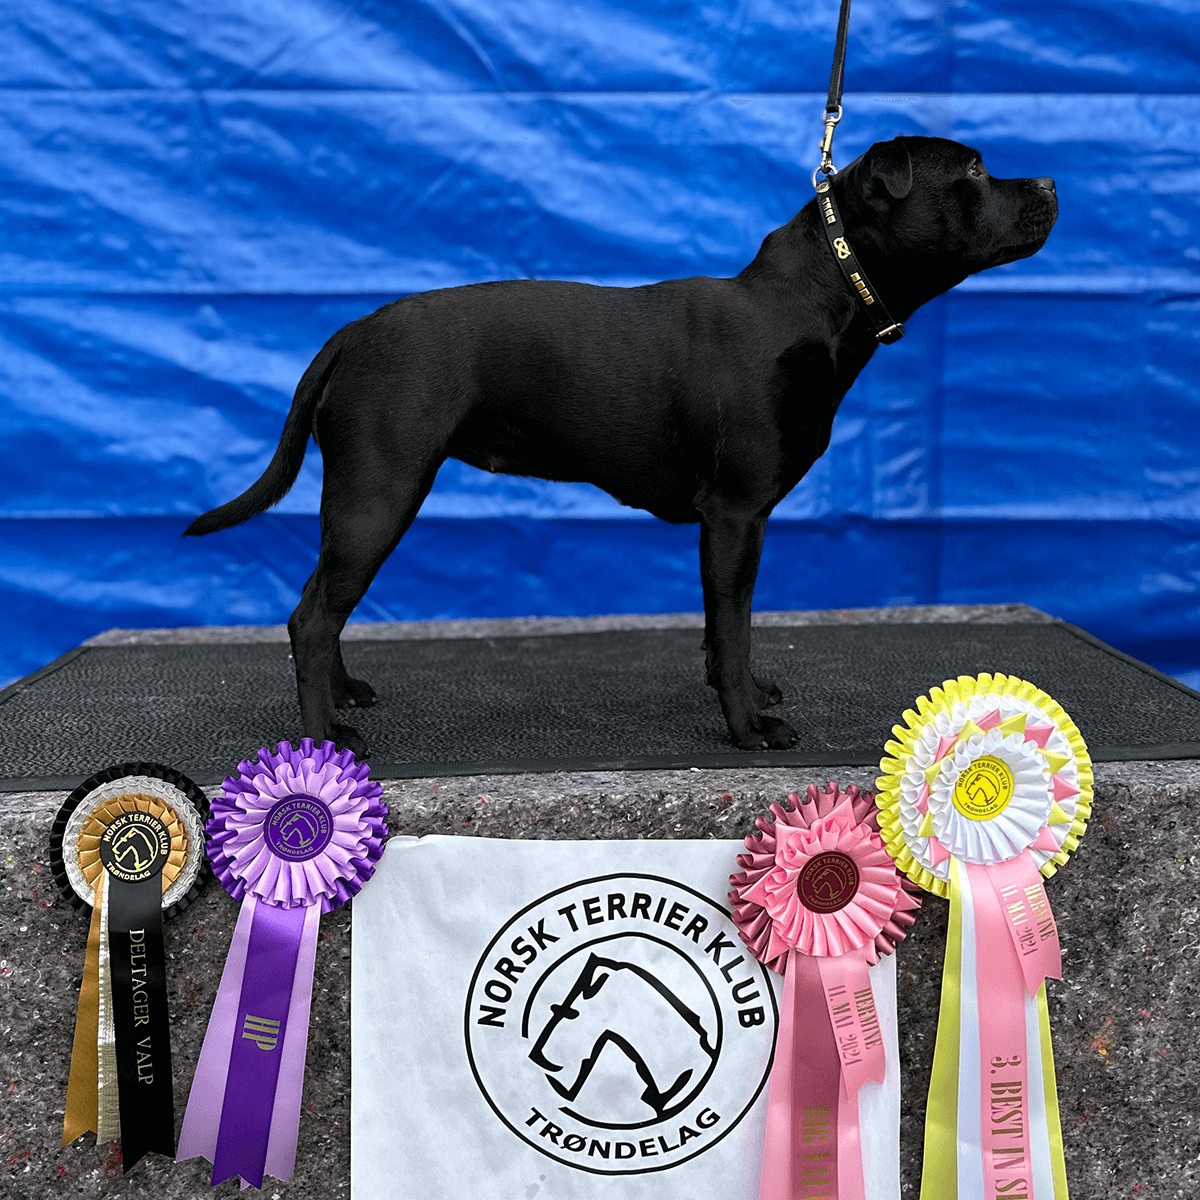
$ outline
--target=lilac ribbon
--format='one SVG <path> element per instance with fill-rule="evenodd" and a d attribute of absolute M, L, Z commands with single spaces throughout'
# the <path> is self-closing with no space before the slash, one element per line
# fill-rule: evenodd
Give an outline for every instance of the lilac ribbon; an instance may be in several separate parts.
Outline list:
<path fill-rule="evenodd" d="M 285 1181 L 291 1178 L 296 1153 L 319 919 L 317 906 L 288 910 L 273 909 L 250 896 L 243 902 L 192 1086 L 177 1152 L 178 1160 L 202 1156 L 214 1162 L 214 1185 L 235 1174 L 259 1187 L 264 1173 Z M 267 1099 L 264 1089 L 259 1088 L 255 1069 L 266 1056 L 251 1039 L 238 1037 L 248 1015 L 261 1015 L 256 1007 L 243 1008 L 243 989 L 252 933 L 264 914 L 279 916 L 301 928 L 293 959 L 281 969 L 289 974 L 289 1005 L 281 1024 L 282 1042 L 269 1092 L 269 1128 L 264 1137 L 260 1123 L 256 1135 L 256 1149 L 251 1153 L 243 1136 L 221 1138 L 222 1121 L 228 1110 L 229 1082 L 238 1090 L 247 1087 L 244 1081 L 233 1077 L 238 1042 L 245 1042 L 245 1052 L 251 1055 L 250 1090 L 258 1092 L 260 1107 Z M 242 1156 L 226 1169 L 221 1151 L 232 1147 Z M 251 1167 L 257 1161 L 257 1184 Z"/>
<path fill-rule="evenodd" d="M 243 975 L 213 1167 L 213 1186 L 237 1174 L 254 1187 L 261 1187 L 300 946 L 305 925 L 305 909 L 280 909 L 256 904 L 251 925 L 245 971 Z"/>
<path fill-rule="evenodd" d="M 214 1162 L 213 1186 L 238 1175 L 246 1186 L 261 1187 L 264 1174 L 290 1180 L 296 1154 L 319 917 L 350 898 L 372 874 L 383 849 L 386 813 L 379 784 L 369 781 L 367 768 L 328 742 L 316 747 L 305 738 L 296 750 L 282 741 L 276 754 L 260 750 L 257 762 L 246 760 L 212 803 L 213 819 L 208 823 L 209 853 L 221 884 L 242 906 L 193 1083 L 179 1144 L 178 1159 L 202 1155 Z"/>

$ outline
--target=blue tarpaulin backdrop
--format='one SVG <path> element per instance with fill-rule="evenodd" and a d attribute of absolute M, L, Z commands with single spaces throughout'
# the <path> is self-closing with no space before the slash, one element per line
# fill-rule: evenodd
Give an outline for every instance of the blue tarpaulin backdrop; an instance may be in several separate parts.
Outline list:
<path fill-rule="evenodd" d="M 313 447 L 298 485 L 273 514 L 210 539 L 179 539 L 189 517 L 239 493 L 269 461 L 296 381 L 316 349 L 342 324 L 406 292 L 496 278 L 543 277 L 632 285 L 673 276 L 736 274 L 764 237 L 810 198 L 838 0 L 412 0 L 36 0 L 7 12 L 0 69 L 0 425 L 4 455 L 0 499 L 0 683 L 29 671 L 106 627 L 285 621 L 316 558 L 320 459 Z M 992 174 L 1055 177 L 1061 218 L 1038 256 L 976 277 L 915 315 L 901 344 L 880 350 L 841 408 L 830 450 L 778 510 L 769 530 L 756 607 L 796 608 L 944 602 L 1027 602 L 1077 622 L 1131 653 L 1200 683 L 1200 19 L 1194 1 L 855 0 L 837 160 L 845 164 L 875 140 L 908 133 L 956 137 L 980 149 Z M 376 580 L 356 620 L 699 609 L 696 529 L 667 527 L 586 487 L 494 477 L 448 462 L 417 524 Z"/>

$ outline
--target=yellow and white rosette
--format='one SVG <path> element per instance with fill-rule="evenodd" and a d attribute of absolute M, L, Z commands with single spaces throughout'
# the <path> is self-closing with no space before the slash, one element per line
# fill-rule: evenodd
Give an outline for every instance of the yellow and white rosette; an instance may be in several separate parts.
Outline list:
<path fill-rule="evenodd" d="M 1067 1188 L 1044 979 L 1062 977 L 1057 928 L 1041 881 L 1065 863 L 1087 828 L 1093 793 L 1092 767 L 1083 738 L 1062 706 L 1029 682 L 997 673 L 949 680 L 918 700 L 886 746 L 877 792 L 881 833 L 900 870 L 925 889 L 950 899 L 950 918 L 937 1037 L 927 1113 L 921 1200 L 1067 1200 Z"/>

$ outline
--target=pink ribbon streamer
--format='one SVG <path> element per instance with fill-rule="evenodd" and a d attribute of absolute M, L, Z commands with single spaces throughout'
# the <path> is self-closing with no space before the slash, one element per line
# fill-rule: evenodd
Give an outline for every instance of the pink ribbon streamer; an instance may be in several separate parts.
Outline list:
<path fill-rule="evenodd" d="M 835 957 L 816 959 L 823 989 L 825 1003 L 838 1050 L 842 1077 L 847 1094 L 855 1098 L 866 1080 L 883 1082 L 886 1069 L 886 1056 L 864 952 L 858 951 Z"/>
<path fill-rule="evenodd" d="M 883 1079 L 886 1063 L 865 957 L 850 955 L 825 960 L 790 950 L 787 957 L 775 1061 L 770 1082 L 760 1200 L 865 1200 L 859 1128 L 858 1091 L 867 1079 Z M 813 1022 L 812 1015 L 825 1008 L 831 1020 Z M 797 1045 L 796 1027 L 805 1029 L 802 1047 Z"/>
<path fill-rule="evenodd" d="M 841 1182 L 839 1140 L 842 1095 L 841 1062 L 831 1024 L 811 1021 L 812 1013 L 825 1007 L 825 988 L 815 958 L 790 950 L 785 967 L 785 981 L 774 1067 L 771 1074 L 760 1200 L 826 1200 L 862 1200 L 861 1165 L 859 1195 L 838 1190 Z M 803 1048 L 798 1054 L 796 1029 L 805 1029 Z M 854 1125 L 857 1132 L 857 1103 L 855 1099 Z"/>
<path fill-rule="evenodd" d="M 964 864 L 973 900 L 978 952 L 976 970 L 979 1013 L 981 1073 L 981 1138 L 986 1200 L 997 1200 L 1032 1191 L 1029 1090 L 1024 992 L 1035 994 L 1043 980 L 1033 981 L 1033 972 L 1045 965 L 1053 966 L 1049 935 L 1028 942 L 1029 921 L 1021 917 L 1028 891 L 1034 889 L 1027 871 L 1036 876 L 1036 891 L 1045 899 L 1035 865 L 1027 852 L 1008 862 L 987 866 Z M 1061 977 L 1061 959 L 1053 975 Z M 1053 946 L 1056 958 L 1058 942 L 1054 933 Z"/>
<path fill-rule="evenodd" d="M 838 1191 L 836 1195 L 842 1200 L 865 1200 L 865 1184 L 863 1168 L 858 1095 L 847 1096 L 844 1087 L 839 1098 L 838 1115 Z"/>
<path fill-rule="evenodd" d="M 1020 970 L 1029 994 L 1035 997 L 1045 977 L 1062 979 L 1061 951 L 1056 925 L 1039 871 L 1027 849 L 1013 859 L 976 869 L 983 871 L 1002 908 L 1008 933 L 1017 955 Z"/>

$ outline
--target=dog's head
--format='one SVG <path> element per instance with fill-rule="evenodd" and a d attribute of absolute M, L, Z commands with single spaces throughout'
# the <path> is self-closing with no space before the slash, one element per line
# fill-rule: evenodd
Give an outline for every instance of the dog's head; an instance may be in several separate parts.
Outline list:
<path fill-rule="evenodd" d="M 835 178 L 850 240 L 874 275 L 873 262 L 895 280 L 907 271 L 919 277 L 913 280 L 919 304 L 981 270 L 1030 256 L 1043 246 L 1057 217 L 1057 201 L 1053 179 L 997 179 L 990 175 L 977 150 L 945 138 L 902 137 L 876 144 Z"/>

